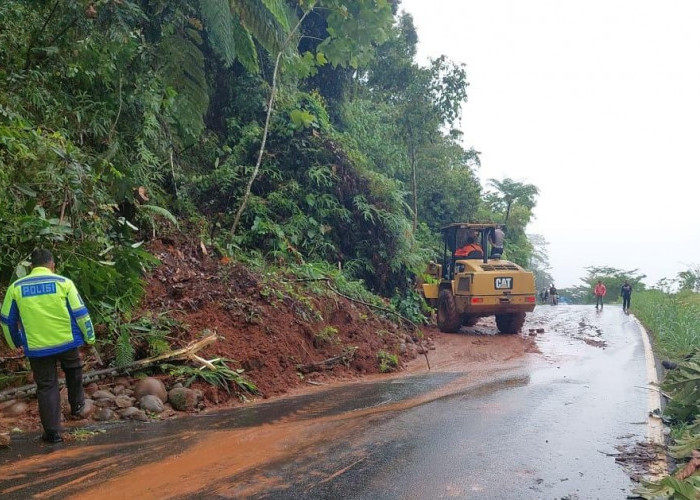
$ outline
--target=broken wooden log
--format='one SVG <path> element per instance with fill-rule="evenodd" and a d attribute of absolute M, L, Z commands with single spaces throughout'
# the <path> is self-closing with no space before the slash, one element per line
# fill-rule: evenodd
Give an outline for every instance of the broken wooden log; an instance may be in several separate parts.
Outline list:
<path fill-rule="evenodd" d="M 357 347 L 352 347 L 345 350 L 341 355 L 318 362 L 306 364 L 300 364 L 296 367 L 298 371 L 304 374 L 318 371 L 331 370 L 336 364 L 342 363 L 347 366 L 354 357 Z"/>

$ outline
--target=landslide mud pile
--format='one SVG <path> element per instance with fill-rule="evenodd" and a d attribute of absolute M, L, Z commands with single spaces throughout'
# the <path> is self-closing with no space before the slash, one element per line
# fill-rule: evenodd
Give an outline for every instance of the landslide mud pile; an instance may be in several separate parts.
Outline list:
<path fill-rule="evenodd" d="M 310 283 L 253 272 L 243 265 L 215 257 L 197 244 L 183 245 L 165 240 L 154 242 L 150 250 L 162 263 L 151 274 L 143 309 L 144 313 L 155 314 L 166 313 L 184 326 L 175 336 L 181 344 L 198 339 L 206 332 L 214 332 L 221 338 L 199 354 L 206 359 L 221 357 L 232 360 L 232 368 L 243 368 L 245 376 L 254 382 L 263 397 L 282 394 L 292 387 L 312 381 L 345 378 L 380 372 L 379 352 L 397 355 L 399 361 L 413 359 L 422 351 L 414 332 L 377 315 L 374 310 L 335 294 L 321 282 L 313 283 L 316 292 L 322 289 L 322 295 L 309 291 Z"/>

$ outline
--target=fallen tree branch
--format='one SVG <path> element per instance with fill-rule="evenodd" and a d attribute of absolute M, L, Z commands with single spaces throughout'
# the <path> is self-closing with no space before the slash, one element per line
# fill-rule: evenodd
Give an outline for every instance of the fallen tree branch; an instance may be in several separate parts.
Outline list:
<path fill-rule="evenodd" d="M 215 342 L 218 338 L 215 333 L 197 341 L 193 342 L 182 348 L 150 358 L 141 359 L 122 367 L 116 367 L 87 372 L 83 374 L 83 383 L 90 382 L 97 380 L 106 376 L 113 376 L 154 365 L 162 361 L 189 358 L 203 348 Z M 19 394 L 24 396 L 36 394 L 36 384 L 30 384 L 24 386 L 0 391 L 0 402 L 11 399 Z M 65 385 L 65 379 L 59 379 L 59 386 Z"/>
<path fill-rule="evenodd" d="M 302 373 L 309 373 L 317 371 L 328 370 L 332 369 L 337 364 L 342 362 L 343 364 L 348 365 L 353 358 L 357 349 L 356 347 L 349 347 L 341 355 L 330 358 L 320 362 L 305 364 L 300 364 L 295 368 Z"/>

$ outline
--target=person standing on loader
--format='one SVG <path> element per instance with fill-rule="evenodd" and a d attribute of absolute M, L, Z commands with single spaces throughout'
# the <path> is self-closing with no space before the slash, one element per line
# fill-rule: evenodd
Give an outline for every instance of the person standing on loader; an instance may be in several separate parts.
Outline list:
<path fill-rule="evenodd" d="M 505 234 L 500 225 L 489 232 L 489 241 L 491 245 L 491 249 L 490 258 L 500 258 L 503 254 L 504 250 L 504 246 Z"/>
<path fill-rule="evenodd" d="M 84 397 L 82 381 L 82 361 L 78 348 L 85 343 L 92 345 L 95 341 L 94 328 L 87 309 L 72 281 L 55 273 L 55 263 L 50 250 L 38 249 L 31 254 L 32 271 L 29 275 L 12 283 L 8 289 L 0 313 L 0 321 L 6 342 L 12 349 L 21 346 L 29 360 L 36 385 L 40 417 L 44 432 L 42 439 L 50 443 L 61 443 L 61 403 L 56 365 L 59 361 L 65 374 L 69 402 L 72 416 L 78 416 L 84 405 Z"/>
<path fill-rule="evenodd" d="M 603 308 L 603 298 L 606 294 L 607 291 L 605 286 L 600 279 L 594 289 L 594 294 L 596 298 L 596 311 L 600 305 L 600 310 L 604 309 Z"/>

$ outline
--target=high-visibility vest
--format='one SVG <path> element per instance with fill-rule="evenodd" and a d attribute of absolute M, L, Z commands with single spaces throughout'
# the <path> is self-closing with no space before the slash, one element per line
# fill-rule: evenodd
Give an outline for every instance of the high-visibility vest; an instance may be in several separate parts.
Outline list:
<path fill-rule="evenodd" d="M 8 289 L 0 313 L 0 322 L 6 340 L 11 348 L 22 346 L 27 357 L 42 357 L 60 353 L 84 344 L 93 344 L 95 340 L 94 328 L 87 309 L 73 282 L 69 279 L 51 272 L 47 267 L 35 267 L 29 275 L 16 281 Z"/>

